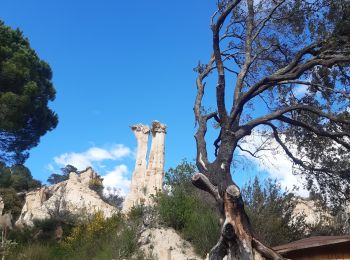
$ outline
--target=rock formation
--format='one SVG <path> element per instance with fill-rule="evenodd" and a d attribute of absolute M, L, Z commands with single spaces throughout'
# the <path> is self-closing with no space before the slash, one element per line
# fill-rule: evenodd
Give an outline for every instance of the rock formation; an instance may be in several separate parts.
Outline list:
<path fill-rule="evenodd" d="M 0 198 L 0 214 L 1 216 L 4 208 L 4 202 L 1 196 Z"/>
<path fill-rule="evenodd" d="M 293 217 L 304 216 L 305 222 L 307 224 L 311 225 L 315 225 L 321 221 L 326 222 L 330 222 L 333 218 L 329 211 L 324 209 L 320 208 L 314 200 L 307 199 L 303 198 L 298 198 L 296 201 L 296 205 L 293 211 Z"/>
<path fill-rule="evenodd" d="M 319 222 L 326 213 L 320 209 L 318 209 L 313 200 L 308 200 L 299 198 L 294 209 L 293 214 L 295 217 L 300 215 L 304 215 L 305 217 L 305 222 L 308 224 L 315 224 Z"/>
<path fill-rule="evenodd" d="M 139 242 L 141 246 L 140 248 L 148 255 L 152 255 L 155 259 L 174 260 L 198 260 L 203 259 L 195 253 L 193 248 L 189 242 L 183 239 L 176 233 L 174 229 L 170 228 L 159 228 L 150 228 L 145 230 L 141 235 Z"/>
<path fill-rule="evenodd" d="M 90 167 L 79 174 L 73 172 L 69 174 L 69 179 L 54 185 L 47 187 L 43 187 L 37 190 L 29 192 L 26 195 L 25 203 L 19 218 L 16 222 L 16 226 L 33 226 L 33 219 L 44 219 L 54 217 L 64 219 L 71 217 L 85 217 L 98 211 L 102 211 L 105 217 L 111 217 L 117 210 L 116 208 L 104 202 L 96 192 L 88 187 L 91 181 L 101 180 L 99 176 Z"/>
<path fill-rule="evenodd" d="M 132 206 L 142 204 L 148 205 L 152 203 L 150 197 L 152 195 L 156 194 L 157 191 L 161 191 L 164 175 L 164 145 L 166 130 L 166 126 L 157 121 L 153 121 L 151 129 L 145 125 L 139 124 L 131 126 L 131 128 L 137 140 L 137 151 L 135 167 L 131 182 L 130 190 L 125 200 L 122 211 L 127 212 Z M 152 140 L 148 164 L 146 160 L 148 145 L 148 138 L 150 131 L 152 134 Z"/>

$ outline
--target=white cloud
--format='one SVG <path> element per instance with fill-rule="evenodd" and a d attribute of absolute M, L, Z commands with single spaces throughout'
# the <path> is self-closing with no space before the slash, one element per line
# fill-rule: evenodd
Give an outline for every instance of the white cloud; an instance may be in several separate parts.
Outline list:
<path fill-rule="evenodd" d="M 249 150 L 253 152 L 254 151 L 263 144 L 264 145 L 262 150 L 256 154 L 259 158 L 252 157 L 246 152 L 240 151 L 240 154 L 244 156 L 253 162 L 257 166 L 258 170 L 266 171 L 272 179 L 277 179 L 281 184 L 283 188 L 287 187 L 290 191 L 295 186 L 299 188 L 298 195 L 302 196 L 307 197 L 309 193 L 304 187 L 303 189 L 304 180 L 299 176 L 293 175 L 293 163 L 285 153 L 284 151 L 279 145 L 273 138 L 268 138 L 256 132 L 249 135 L 251 136 L 246 137 L 242 146 L 245 149 Z M 290 147 L 291 151 L 295 151 L 296 150 Z M 271 149 L 266 149 L 269 147 Z"/>
<path fill-rule="evenodd" d="M 51 163 L 47 165 L 46 168 L 48 170 L 51 172 L 55 171 L 54 170 L 54 168 L 52 164 Z"/>
<path fill-rule="evenodd" d="M 102 176 L 104 178 L 103 183 L 103 184 L 106 190 L 109 186 L 111 188 L 115 188 L 120 191 L 119 195 L 124 196 L 127 194 L 131 182 L 126 176 L 128 173 L 128 169 L 126 165 L 122 164 L 117 166 L 111 171 L 107 171 L 106 175 Z"/>
<path fill-rule="evenodd" d="M 61 166 L 66 166 L 68 163 L 76 167 L 80 170 L 82 170 L 89 166 L 93 166 L 94 163 L 99 163 L 105 160 L 118 160 L 123 158 L 131 154 L 131 149 L 121 144 L 117 144 L 119 145 L 115 145 L 110 149 L 104 149 L 97 147 L 93 147 L 84 152 L 80 153 L 73 152 L 69 153 L 65 153 L 55 157 L 54 158 L 55 163 Z"/>
<path fill-rule="evenodd" d="M 121 158 L 127 156 L 131 154 L 131 150 L 129 148 L 119 144 L 120 145 L 117 145 L 110 151 L 112 155 L 116 158 Z"/>
<path fill-rule="evenodd" d="M 98 161 L 109 159 L 113 159 L 112 154 L 108 151 L 101 148 L 96 147 L 92 147 L 94 148 L 91 148 L 85 153 L 87 158 L 91 160 Z"/>

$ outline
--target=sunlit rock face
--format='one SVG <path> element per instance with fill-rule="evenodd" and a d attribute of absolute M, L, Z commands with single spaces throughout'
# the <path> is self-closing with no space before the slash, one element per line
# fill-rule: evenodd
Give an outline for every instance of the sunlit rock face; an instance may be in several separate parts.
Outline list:
<path fill-rule="evenodd" d="M 293 211 L 293 217 L 296 218 L 301 215 L 305 221 L 306 224 L 311 225 L 316 225 L 319 223 L 330 223 L 333 219 L 334 218 L 330 213 L 329 209 L 325 209 L 318 205 L 316 201 L 309 199 L 302 198 L 298 198 L 296 201 L 295 207 Z"/>
<path fill-rule="evenodd" d="M 25 201 L 20 217 L 16 222 L 16 226 L 22 227 L 25 226 L 33 226 L 33 220 L 36 219 L 40 220 L 53 217 L 64 219 L 67 218 L 83 218 L 95 213 L 98 211 L 102 211 L 105 217 L 111 217 L 118 209 L 104 202 L 97 193 L 97 192 L 89 188 L 90 182 L 97 179 L 101 180 L 95 171 L 90 167 L 78 174 L 73 172 L 70 173 L 68 180 L 59 183 L 51 186 L 41 188 L 27 193 Z"/>
<path fill-rule="evenodd" d="M 126 197 L 123 207 L 123 212 L 128 212 L 132 206 L 143 204 L 148 205 L 152 204 L 151 196 L 162 190 L 162 187 L 164 175 L 164 146 L 166 130 L 166 125 L 163 124 L 157 121 L 153 121 L 151 128 L 146 125 L 139 124 L 131 126 L 131 128 L 137 140 L 137 151 L 135 167 L 133 174 L 129 193 Z M 148 146 L 148 139 L 150 132 L 152 135 L 152 139 L 149 157 L 148 166 L 146 161 Z"/>
<path fill-rule="evenodd" d="M 318 223 L 321 219 L 323 214 L 325 214 L 324 212 L 320 211 L 321 210 L 317 208 L 314 201 L 310 200 L 306 200 L 298 199 L 294 210 L 293 213 L 294 216 L 297 216 L 303 214 L 305 217 L 305 222 L 308 224 L 314 224 Z"/>
<path fill-rule="evenodd" d="M 189 242 L 181 238 L 174 229 L 170 228 L 159 228 L 149 228 L 145 229 L 141 235 L 139 240 L 140 248 L 145 251 L 146 255 L 153 255 L 157 259 L 162 259 L 191 260 L 199 260 L 204 259 L 194 253 L 194 249 Z"/>
<path fill-rule="evenodd" d="M 0 198 L 0 214 L 1 216 L 4 208 L 4 202 L 1 196 Z"/>

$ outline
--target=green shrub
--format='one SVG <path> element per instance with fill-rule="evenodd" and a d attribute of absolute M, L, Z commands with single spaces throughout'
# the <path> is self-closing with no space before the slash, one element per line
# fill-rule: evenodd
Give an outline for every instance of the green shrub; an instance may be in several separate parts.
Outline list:
<path fill-rule="evenodd" d="M 183 230 L 183 234 L 185 239 L 191 242 L 194 247 L 196 252 L 204 257 L 217 242 L 220 235 L 220 226 L 219 222 L 218 217 L 216 213 L 206 207 L 202 207 L 198 207 L 190 214 L 188 219 Z"/>
<path fill-rule="evenodd" d="M 100 195 L 101 195 L 104 188 L 103 185 L 102 180 L 98 178 L 94 178 L 96 179 L 91 179 L 89 182 L 89 188 L 95 191 Z"/>
<path fill-rule="evenodd" d="M 0 195 L 4 202 L 4 208 L 3 213 L 10 212 L 12 213 L 13 219 L 17 219 L 19 216 L 21 212 L 24 202 L 24 200 L 18 196 L 16 191 L 14 188 L 10 187 L 11 188 L 0 188 Z"/>
<path fill-rule="evenodd" d="M 143 205 L 139 205 L 137 206 L 133 206 L 129 211 L 127 215 L 127 218 L 132 222 L 139 223 L 142 219 L 144 212 L 144 207 Z"/>
<path fill-rule="evenodd" d="M 24 245 L 22 244 L 26 244 L 32 240 L 32 235 L 33 231 L 31 229 L 27 228 L 20 229 L 16 228 L 14 229 L 9 231 L 8 239 L 15 241 L 19 244 Z"/>
<path fill-rule="evenodd" d="M 185 226 L 187 221 L 192 213 L 196 205 L 196 201 L 194 197 L 187 193 L 186 193 L 184 189 L 180 188 L 175 190 L 174 191 L 172 196 L 160 195 L 159 202 L 159 211 L 161 219 L 165 223 L 169 226 L 177 230 L 182 230 Z"/>
<path fill-rule="evenodd" d="M 293 212 L 295 207 L 295 197 L 293 193 L 283 190 L 280 184 L 275 180 L 268 179 L 263 182 L 261 182 L 256 176 L 255 179 L 248 182 L 242 189 L 242 195 L 245 205 L 245 210 L 248 216 L 255 235 L 260 241 L 269 246 L 274 246 L 286 243 L 303 238 L 307 232 L 307 227 L 303 215 L 296 217 L 293 216 Z"/>
<path fill-rule="evenodd" d="M 191 242 L 196 252 L 204 257 L 216 243 L 220 234 L 219 218 L 215 211 L 214 211 L 204 203 L 196 193 L 188 193 L 183 187 L 178 187 L 173 190 L 172 195 L 160 194 L 158 201 L 158 205 L 160 220 L 166 225 L 171 227 L 180 232 L 180 235 L 185 239 Z"/>
<path fill-rule="evenodd" d="M 56 227 L 58 223 L 55 219 L 45 219 L 41 220 L 37 219 L 33 219 L 35 220 L 33 221 L 35 229 L 41 230 L 45 237 L 46 238 L 52 238 L 55 231 Z"/>
<path fill-rule="evenodd" d="M 217 211 L 215 202 L 210 195 L 194 187 L 191 182 L 191 178 L 196 170 L 196 166 L 192 163 L 183 160 L 179 165 L 174 168 L 170 168 L 165 174 L 165 183 L 170 189 L 169 194 L 159 194 L 157 198 L 159 215 L 161 222 L 167 226 L 171 227 L 178 231 L 183 238 L 191 242 L 196 252 L 204 257 L 217 242 L 220 235 L 220 230 L 219 217 Z"/>
<path fill-rule="evenodd" d="M 138 238 L 138 229 L 142 213 L 137 207 L 132 211 L 133 217 L 128 219 L 123 218 L 121 214 L 118 214 L 108 219 L 104 219 L 103 214 L 99 212 L 87 222 L 72 229 L 71 234 L 66 238 L 62 244 L 66 251 L 68 256 L 74 259 L 130 259 L 131 256 L 136 255 L 142 255 L 142 252 L 140 252 L 137 244 Z M 80 248 L 77 252 L 76 248 Z"/>

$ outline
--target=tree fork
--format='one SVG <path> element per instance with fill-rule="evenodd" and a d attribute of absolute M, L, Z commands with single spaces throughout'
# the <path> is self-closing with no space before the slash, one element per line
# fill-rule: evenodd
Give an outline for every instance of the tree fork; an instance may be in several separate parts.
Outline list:
<path fill-rule="evenodd" d="M 211 250 L 209 254 L 209 260 L 221 260 L 226 254 L 228 260 L 233 259 L 267 259 L 280 260 L 285 259 L 271 249 L 264 245 L 254 237 L 250 225 L 249 220 L 245 212 L 240 190 L 237 185 L 233 184 L 228 186 L 224 194 L 224 198 L 221 197 L 216 186 L 212 184 L 204 174 L 200 173 L 196 173 L 192 178 L 192 183 L 198 188 L 210 193 L 216 200 L 220 206 L 224 219 L 220 238 L 218 242 Z"/>

